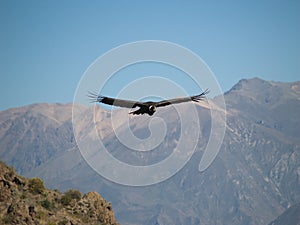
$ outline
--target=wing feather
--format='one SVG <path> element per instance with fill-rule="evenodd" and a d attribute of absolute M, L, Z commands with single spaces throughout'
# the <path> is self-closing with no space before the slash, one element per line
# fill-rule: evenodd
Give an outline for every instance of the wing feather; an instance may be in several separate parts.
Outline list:
<path fill-rule="evenodd" d="M 198 95 L 186 97 L 172 98 L 174 99 L 164 100 L 156 103 L 156 107 L 161 107 L 166 106 L 172 104 L 176 104 L 186 102 L 193 101 L 198 102 L 204 99 L 206 94 L 210 92 L 209 91 L 207 88 L 205 91 Z"/>
<path fill-rule="evenodd" d="M 97 102 L 104 103 L 104 104 L 116 106 L 128 108 L 134 108 L 138 106 L 140 107 L 144 104 L 141 102 L 134 101 L 128 100 L 118 99 L 104 96 L 95 94 L 96 93 L 89 92 L 88 98 L 89 97 L 90 98 L 92 102 Z"/>

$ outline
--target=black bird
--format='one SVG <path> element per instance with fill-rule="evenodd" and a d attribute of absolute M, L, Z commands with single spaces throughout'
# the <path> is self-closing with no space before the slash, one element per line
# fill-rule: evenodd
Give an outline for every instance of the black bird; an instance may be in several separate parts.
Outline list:
<path fill-rule="evenodd" d="M 198 95 L 186 97 L 172 98 L 174 99 L 165 100 L 157 102 L 147 101 L 149 102 L 143 102 L 128 100 L 118 99 L 107 97 L 93 93 L 89 92 L 89 97 L 91 98 L 92 102 L 97 102 L 120 107 L 131 108 L 139 107 L 139 109 L 135 111 L 130 112 L 129 114 L 139 115 L 140 114 L 144 114 L 146 113 L 151 116 L 155 113 L 157 108 L 160 107 L 167 106 L 167 105 L 180 103 L 192 101 L 198 102 L 204 99 L 204 97 L 209 91 L 207 88 L 205 91 Z"/>

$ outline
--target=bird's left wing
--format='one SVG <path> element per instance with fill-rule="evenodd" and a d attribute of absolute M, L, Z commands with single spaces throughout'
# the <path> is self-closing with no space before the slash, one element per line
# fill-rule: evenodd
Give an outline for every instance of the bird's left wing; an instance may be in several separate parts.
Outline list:
<path fill-rule="evenodd" d="M 174 99 L 164 100 L 156 103 L 156 107 L 161 107 L 166 106 L 172 104 L 176 104 L 191 101 L 199 102 L 199 101 L 204 99 L 204 97 L 209 91 L 207 88 L 205 91 L 198 95 L 186 97 L 172 98 Z"/>
<path fill-rule="evenodd" d="M 104 96 L 95 94 L 96 93 L 89 92 L 88 98 L 89 97 L 92 101 L 93 102 L 98 102 L 110 105 L 122 107 L 129 108 L 135 108 L 135 107 L 143 105 L 143 104 L 144 103 L 140 102 L 129 100 L 118 99 Z"/>

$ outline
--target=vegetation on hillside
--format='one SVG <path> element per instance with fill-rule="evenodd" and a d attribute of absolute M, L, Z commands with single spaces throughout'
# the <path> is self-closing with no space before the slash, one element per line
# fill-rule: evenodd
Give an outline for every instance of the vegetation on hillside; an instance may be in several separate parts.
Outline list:
<path fill-rule="evenodd" d="M 57 190 L 48 190 L 41 179 L 35 178 L 27 179 L 16 174 L 13 168 L 8 167 L 4 163 L 0 161 L 0 224 L 37 225 L 80 225 L 82 224 L 113 225 L 117 224 L 112 209 L 111 204 L 107 202 L 96 192 L 90 192 L 82 196 L 81 192 L 77 190 L 70 190 L 64 193 L 62 193 Z"/>

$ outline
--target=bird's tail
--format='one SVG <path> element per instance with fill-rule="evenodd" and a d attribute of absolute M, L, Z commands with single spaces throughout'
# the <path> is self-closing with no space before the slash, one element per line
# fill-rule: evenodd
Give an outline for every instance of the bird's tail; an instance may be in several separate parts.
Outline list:
<path fill-rule="evenodd" d="M 145 113 L 141 111 L 143 110 L 139 109 L 134 111 L 129 112 L 129 114 L 136 115 L 144 114 Z"/>

